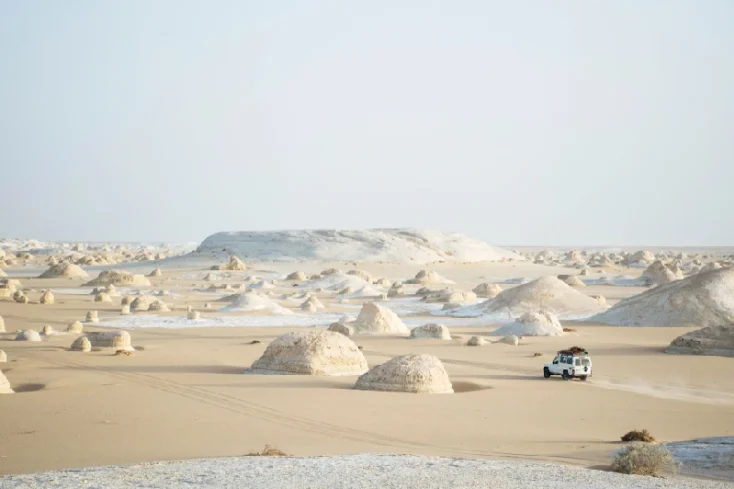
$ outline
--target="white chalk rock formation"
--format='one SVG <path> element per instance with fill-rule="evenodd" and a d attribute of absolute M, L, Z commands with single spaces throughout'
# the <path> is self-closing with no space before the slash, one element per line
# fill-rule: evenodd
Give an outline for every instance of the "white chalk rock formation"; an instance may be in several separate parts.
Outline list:
<path fill-rule="evenodd" d="M 360 334 L 366 333 L 377 334 L 383 333 L 388 334 L 409 334 L 410 331 L 400 318 L 390 309 L 384 306 L 374 302 L 369 302 L 364 304 L 356 320 L 352 323 L 355 333 Z"/>
<path fill-rule="evenodd" d="M 468 340 L 467 345 L 470 346 L 485 346 L 487 343 L 486 339 L 482 337 L 477 336 L 473 336 Z"/>
<path fill-rule="evenodd" d="M 100 292 L 95 295 L 94 300 L 96 302 L 103 302 L 110 303 L 112 302 L 112 298 L 108 293 L 102 292 Z"/>
<path fill-rule="evenodd" d="M 563 280 L 566 284 L 572 287 L 585 287 L 586 285 L 578 276 L 574 275 L 570 275 L 566 277 Z"/>
<path fill-rule="evenodd" d="M 6 331 L 5 326 L 5 322 L 2 316 L 0 316 L 0 333 Z"/>
<path fill-rule="evenodd" d="M 226 297 L 221 300 L 231 303 L 219 310 L 225 312 L 249 312 L 266 311 L 273 314 L 289 315 L 294 313 L 283 307 L 274 300 L 264 295 L 250 291 L 245 293 L 235 294 Z"/>
<path fill-rule="evenodd" d="M 0 394 L 10 394 L 14 393 L 9 382 L 7 378 L 1 370 L 0 373 Z"/>
<path fill-rule="evenodd" d="M 159 277 L 163 276 L 162 270 L 159 268 L 155 268 L 149 275 L 148 273 L 148 277 Z"/>
<path fill-rule="evenodd" d="M 122 305 L 121 308 L 120 314 L 123 315 L 129 315 L 131 314 L 130 305 L 128 304 L 124 304 L 126 305 Z"/>
<path fill-rule="evenodd" d="M 367 371 L 368 366 L 363 354 L 354 343 L 347 336 L 332 331 L 322 330 L 308 330 L 289 333 L 280 336 L 269 344 L 262 356 L 251 365 L 250 373 L 263 373 L 335 376 L 340 375 L 360 375 Z"/>
<path fill-rule="evenodd" d="M 518 336 L 514 335 L 509 335 L 500 339 L 499 342 L 513 346 L 517 346 L 519 344 L 519 340 Z"/>
<path fill-rule="evenodd" d="M 187 319 L 190 320 L 199 320 L 200 318 L 200 313 L 199 311 L 191 310 L 189 311 L 187 311 Z"/>
<path fill-rule="evenodd" d="M 147 310 L 151 312 L 170 312 L 170 309 L 166 303 L 160 300 L 153 300 L 155 301 L 151 302 Z"/>
<path fill-rule="evenodd" d="M 484 298 L 493 298 L 497 296 L 503 289 L 499 285 L 490 283 L 483 283 L 476 286 L 473 290 L 477 297 Z"/>
<path fill-rule="evenodd" d="M 239 257 L 232 255 L 227 265 L 222 265 L 213 267 L 213 269 L 221 270 L 238 271 L 243 271 L 247 269 L 247 268 L 243 261 L 238 258 Z"/>
<path fill-rule="evenodd" d="M 7 354 L 2 350 L 0 350 L 0 363 L 6 363 L 7 361 Z"/>
<path fill-rule="evenodd" d="M 325 308 L 324 304 L 320 300 L 314 296 L 310 296 L 300 306 L 302 310 L 307 311 L 314 312 L 321 309 Z"/>
<path fill-rule="evenodd" d="M 53 278 L 88 278 L 88 274 L 78 265 L 64 262 L 53 265 L 40 275 L 38 278 L 44 279 Z"/>
<path fill-rule="evenodd" d="M 88 286 L 107 286 L 111 285 L 120 286 L 149 286 L 150 284 L 149 280 L 142 275 L 138 275 L 122 270 L 104 270 L 96 278 L 91 281 L 83 285 Z"/>
<path fill-rule="evenodd" d="M 286 280 L 291 281 L 303 281 L 307 280 L 307 277 L 305 273 L 301 271 L 295 271 L 286 276 Z"/>
<path fill-rule="evenodd" d="M 30 330 L 24 330 L 18 333 L 15 338 L 15 341 L 25 341 L 38 342 L 42 341 L 41 335 L 37 331 L 28 329 Z"/>
<path fill-rule="evenodd" d="M 432 323 L 411 329 L 410 337 L 415 339 L 422 338 L 430 338 L 444 340 L 451 340 L 450 330 L 445 326 L 440 324 Z"/>
<path fill-rule="evenodd" d="M 72 351 L 89 352 L 91 351 L 92 347 L 90 340 L 85 336 L 80 336 L 71 344 L 70 348 Z"/>
<path fill-rule="evenodd" d="M 666 349 L 666 353 L 715 356 L 734 357 L 734 325 L 731 324 L 723 326 L 710 326 L 684 334 L 671 342 L 670 346 Z"/>
<path fill-rule="evenodd" d="M 110 349 L 117 350 L 134 351 L 131 342 L 131 336 L 127 331 L 117 330 L 110 331 L 106 331 L 89 333 L 86 336 L 90 342 L 93 349 Z"/>
<path fill-rule="evenodd" d="M 95 323 L 99 322 L 98 311 L 88 311 L 85 318 L 85 322 L 91 323 Z"/>
<path fill-rule="evenodd" d="M 413 279 L 406 281 L 406 283 L 411 284 L 415 284 L 432 285 L 444 283 L 452 283 L 440 276 L 437 272 L 430 270 L 420 270 Z"/>
<path fill-rule="evenodd" d="M 447 311 L 435 311 L 433 315 L 448 315 L 456 317 L 474 317 L 487 316 L 517 318 L 528 312 L 535 312 L 541 310 L 552 313 L 558 317 L 565 318 L 583 318 L 604 310 L 597 301 L 571 287 L 554 276 L 547 276 L 503 291 L 494 298 L 473 306 L 464 307 Z"/>
<path fill-rule="evenodd" d="M 363 270 L 355 269 L 356 270 L 351 270 L 347 272 L 347 275 L 351 275 L 356 276 L 361 278 L 368 283 L 370 283 L 374 282 L 374 279 L 371 274 Z"/>
<path fill-rule="evenodd" d="M 146 295 L 141 295 L 136 297 L 133 301 L 129 303 L 130 308 L 131 312 L 147 311 L 153 303 L 159 301 L 154 296 Z"/>
<path fill-rule="evenodd" d="M 650 265 L 643 273 L 642 276 L 648 285 L 657 285 L 669 283 L 684 278 L 682 271 L 676 267 L 676 272 L 667 266 L 662 261 L 658 260 Z"/>
<path fill-rule="evenodd" d="M 449 377 L 440 360 L 435 356 L 424 354 L 418 355 L 407 355 L 394 358 L 383 364 L 375 366 L 358 378 L 355 388 L 361 390 L 368 390 L 415 393 L 454 393 Z"/>
<path fill-rule="evenodd" d="M 81 334 L 83 330 L 83 324 L 79 321 L 74 321 L 68 325 L 66 329 L 67 334 L 68 333 Z"/>
<path fill-rule="evenodd" d="M 587 321 L 619 326 L 697 326 L 702 327 L 734 324 L 734 268 L 723 268 L 714 271 L 704 272 L 666 284 L 661 285 L 637 295 L 620 301 L 607 311 L 590 317 Z"/>
<path fill-rule="evenodd" d="M 193 254 L 209 257 L 213 254 L 233 253 L 246 259 L 258 261 L 353 261 L 375 262 L 382 261 L 425 263 L 440 261 L 475 262 L 508 259 L 523 260 L 521 256 L 460 234 L 417 229 L 371 229 L 367 230 L 308 230 L 218 233 L 208 237 Z"/>
<path fill-rule="evenodd" d="M 48 325 L 44 325 L 41 330 L 40 334 L 43 336 L 49 336 L 54 334 L 54 330 L 53 330 L 52 326 Z"/>
<path fill-rule="evenodd" d="M 519 336 L 560 336 L 564 335 L 563 328 L 557 317 L 551 313 L 543 312 L 539 311 L 526 313 L 513 323 L 505 325 L 490 333 L 492 336 L 506 336 L 510 335 Z"/>
<path fill-rule="evenodd" d="M 17 291 L 15 295 L 14 296 L 14 301 L 17 303 L 23 304 L 27 304 L 29 301 L 28 297 L 21 291 Z"/>
<path fill-rule="evenodd" d="M 354 330 L 348 322 L 343 322 L 339 322 L 333 323 L 326 329 L 329 331 L 335 332 L 341 334 L 345 336 L 350 337 L 354 335 Z"/>

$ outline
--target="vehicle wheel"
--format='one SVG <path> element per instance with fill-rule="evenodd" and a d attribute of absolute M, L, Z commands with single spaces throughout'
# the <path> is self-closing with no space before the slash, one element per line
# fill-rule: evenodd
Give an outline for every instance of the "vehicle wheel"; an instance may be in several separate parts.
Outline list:
<path fill-rule="evenodd" d="M 567 370 L 564 370 L 562 374 L 562 378 L 567 381 L 571 379 L 571 377 L 568 372 Z"/>
<path fill-rule="evenodd" d="M 583 375 L 585 376 L 581 376 L 578 378 L 582 381 L 586 381 L 587 380 L 587 376 Z"/>
<path fill-rule="evenodd" d="M 546 379 L 551 377 L 551 374 L 548 368 L 546 367 L 544 367 L 543 374 Z"/>

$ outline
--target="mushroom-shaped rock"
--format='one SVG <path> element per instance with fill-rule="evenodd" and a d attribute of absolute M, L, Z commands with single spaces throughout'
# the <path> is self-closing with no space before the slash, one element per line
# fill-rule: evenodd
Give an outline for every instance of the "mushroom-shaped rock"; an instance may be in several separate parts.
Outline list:
<path fill-rule="evenodd" d="M 411 331 L 410 337 L 415 339 L 420 338 L 431 338 L 443 340 L 451 340 L 449 329 L 444 325 L 432 323 L 433 324 L 428 324 L 414 328 Z"/>
<path fill-rule="evenodd" d="M 131 314 L 130 305 L 128 304 L 124 304 L 126 305 L 122 305 L 121 308 L 120 314 L 123 315 L 129 315 Z"/>
<path fill-rule="evenodd" d="M 307 277 L 305 273 L 301 271 L 295 271 L 287 275 L 286 280 L 293 281 L 304 281 L 308 278 Z"/>
<path fill-rule="evenodd" d="M 88 311 L 85 318 L 85 322 L 97 323 L 99 321 L 98 312 L 96 311 Z"/>
<path fill-rule="evenodd" d="M 85 284 L 87 286 L 107 286 L 111 285 L 120 286 L 130 285 L 145 286 L 151 285 L 148 279 L 142 275 L 136 275 L 123 270 L 112 270 L 104 270 L 93 280 Z"/>
<path fill-rule="evenodd" d="M 159 268 L 155 268 L 153 271 L 148 274 L 148 277 L 161 277 L 163 274 L 161 269 Z"/>
<path fill-rule="evenodd" d="M 390 309 L 384 306 L 374 302 L 369 302 L 364 304 L 357 318 L 352 325 L 356 334 L 366 333 L 409 334 L 410 331 L 397 314 Z"/>
<path fill-rule="evenodd" d="M 734 357 L 734 325 L 728 325 L 722 326 L 718 325 L 716 326 L 710 326 L 687 333 L 675 339 L 666 350 L 666 353 L 715 356 Z"/>
<path fill-rule="evenodd" d="M 494 336 L 506 336 L 510 335 L 519 336 L 560 336 L 564 334 L 562 326 L 555 314 L 539 311 L 526 313 L 513 323 L 503 326 L 491 333 Z"/>
<path fill-rule="evenodd" d="M 92 346 L 90 340 L 85 336 L 80 336 L 71 344 L 70 348 L 72 351 L 76 351 L 87 352 L 91 351 Z"/>
<path fill-rule="evenodd" d="M 14 393 L 6 376 L 0 370 L 0 394 L 10 394 Z"/>
<path fill-rule="evenodd" d="M 2 350 L 0 350 L 0 363 L 4 363 L 7 362 L 7 354 Z"/>
<path fill-rule="evenodd" d="M 66 332 L 69 333 L 73 333 L 78 334 L 82 333 L 83 329 L 83 325 L 80 321 L 76 320 L 71 323 L 67 326 Z"/>
<path fill-rule="evenodd" d="M 23 294 L 23 293 L 19 291 L 17 291 L 21 293 L 15 293 L 17 294 L 14 298 L 15 302 L 18 303 L 23 304 L 27 304 L 29 301 L 28 297 Z"/>
<path fill-rule="evenodd" d="M 493 298 L 497 296 L 503 290 L 499 285 L 490 283 L 483 283 L 476 286 L 473 290 L 477 297 L 486 298 Z"/>
<path fill-rule="evenodd" d="M 113 330 L 111 331 L 107 331 L 88 333 L 86 336 L 89 340 L 93 348 L 131 351 L 135 351 L 131 344 L 131 336 L 127 331 L 117 330 Z"/>
<path fill-rule="evenodd" d="M 467 345 L 470 346 L 483 346 L 487 344 L 487 342 L 485 338 L 477 336 L 473 336 L 468 340 Z"/>
<path fill-rule="evenodd" d="M 78 265 L 70 263 L 58 263 L 53 265 L 38 277 L 42 279 L 67 277 L 65 278 L 88 278 L 88 274 Z"/>
<path fill-rule="evenodd" d="M 280 336 L 270 343 L 261 357 L 253 363 L 250 372 L 259 373 L 312 375 L 325 375 L 329 376 L 344 375 L 359 375 L 367 371 L 368 365 L 362 353 L 354 343 L 346 336 L 333 331 L 321 330 L 308 330 L 289 333 Z"/>
<path fill-rule="evenodd" d="M 25 341 L 38 342 L 42 341 L 41 335 L 37 331 L 28 329 L 30 330 L 24 330 L 18 333 L 15 338 L 15 341 Z"/>
<path fill-rule="evenodd" d="M 449 377 L 440 360 L 435 356 L 424 354 L 418 355 L 407 355 L 394 358 L 385 363 L 375 366 L 358 378 L 355 388 L 361 390 L 369 390 L 416 393 L 454 393 Z"/>
<path fill-rule="evenodd" d="M 52 326 L 48 325 L 44 325 L 41 330 L 40 334 L 43 336 L 49 336 L 54 334 L 54 330 L 53 330 Z"/>
<path fill-rule="evenodd" d="M 192 310 L 187 312 L 187 319 L 190 320 L 196 320 L 200 319 L 200 314 L 198 311 Z"/>

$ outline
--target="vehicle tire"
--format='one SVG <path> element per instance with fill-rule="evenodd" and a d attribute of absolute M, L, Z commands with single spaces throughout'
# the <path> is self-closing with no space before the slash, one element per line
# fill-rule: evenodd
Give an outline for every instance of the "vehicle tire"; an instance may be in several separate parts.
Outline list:
<path fill-rule="evenodd" d="M 581 381 L 585 381 L 587 380 L 587 376 L 585 375 L 581 376 L 579 376 L 579 378 Z"/>
<path fill-rule="evenodd" d="M 571 377 L 568 372 L 567 370 L 564 370 L 562 374 L 562 378 L 567 381 L 571 379 Z"/>
<path fill-rule="evenodd" d="M 546 379 L 551 377 L 551 374 L 548 368 L 546 367 L 544 367 L 543 374 Z"/>

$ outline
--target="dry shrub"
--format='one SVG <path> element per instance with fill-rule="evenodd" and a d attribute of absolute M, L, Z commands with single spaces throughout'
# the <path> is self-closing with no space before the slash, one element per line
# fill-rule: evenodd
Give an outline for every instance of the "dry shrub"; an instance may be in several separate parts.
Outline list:
<path fill-rule="evenodd" d="M 563 327 L 563 332 L 575 332 L 578 330 L 571 328 Z"/>
<path fill-rule="evenodd" d="M 621 437 L 621 441 L 626 442 L 641 442 L 650 443 L 655 442 L 655 439 L 646 428 L 641 431 L 634 430 L 627 433 Z"/>
<path fill-rule="evenodd" d="M 247 454 L 247 456 L 257 456 L 278 457 L 286 457 L 290 456 L 290 455 L 275 447 L 266 444 L 263 450 L 259 452 L 252 452 Z"/>
<path fill-rule="evenodd" d="M 542 353 L 537 352 L 533 354 L 533 357 L 539 357 L 543 355 Z"/>
<path fill-rule="evenodd" d="M 664 473 L 669 472 L 673 474 L 677 472 L 677 464 L 671 452 L 663 445 L 638 442 L 634 442 L 628 446 L 617 454 L 612 464 L 612 470 L 620 473 L 651 476 L 660 476 Z"/>

